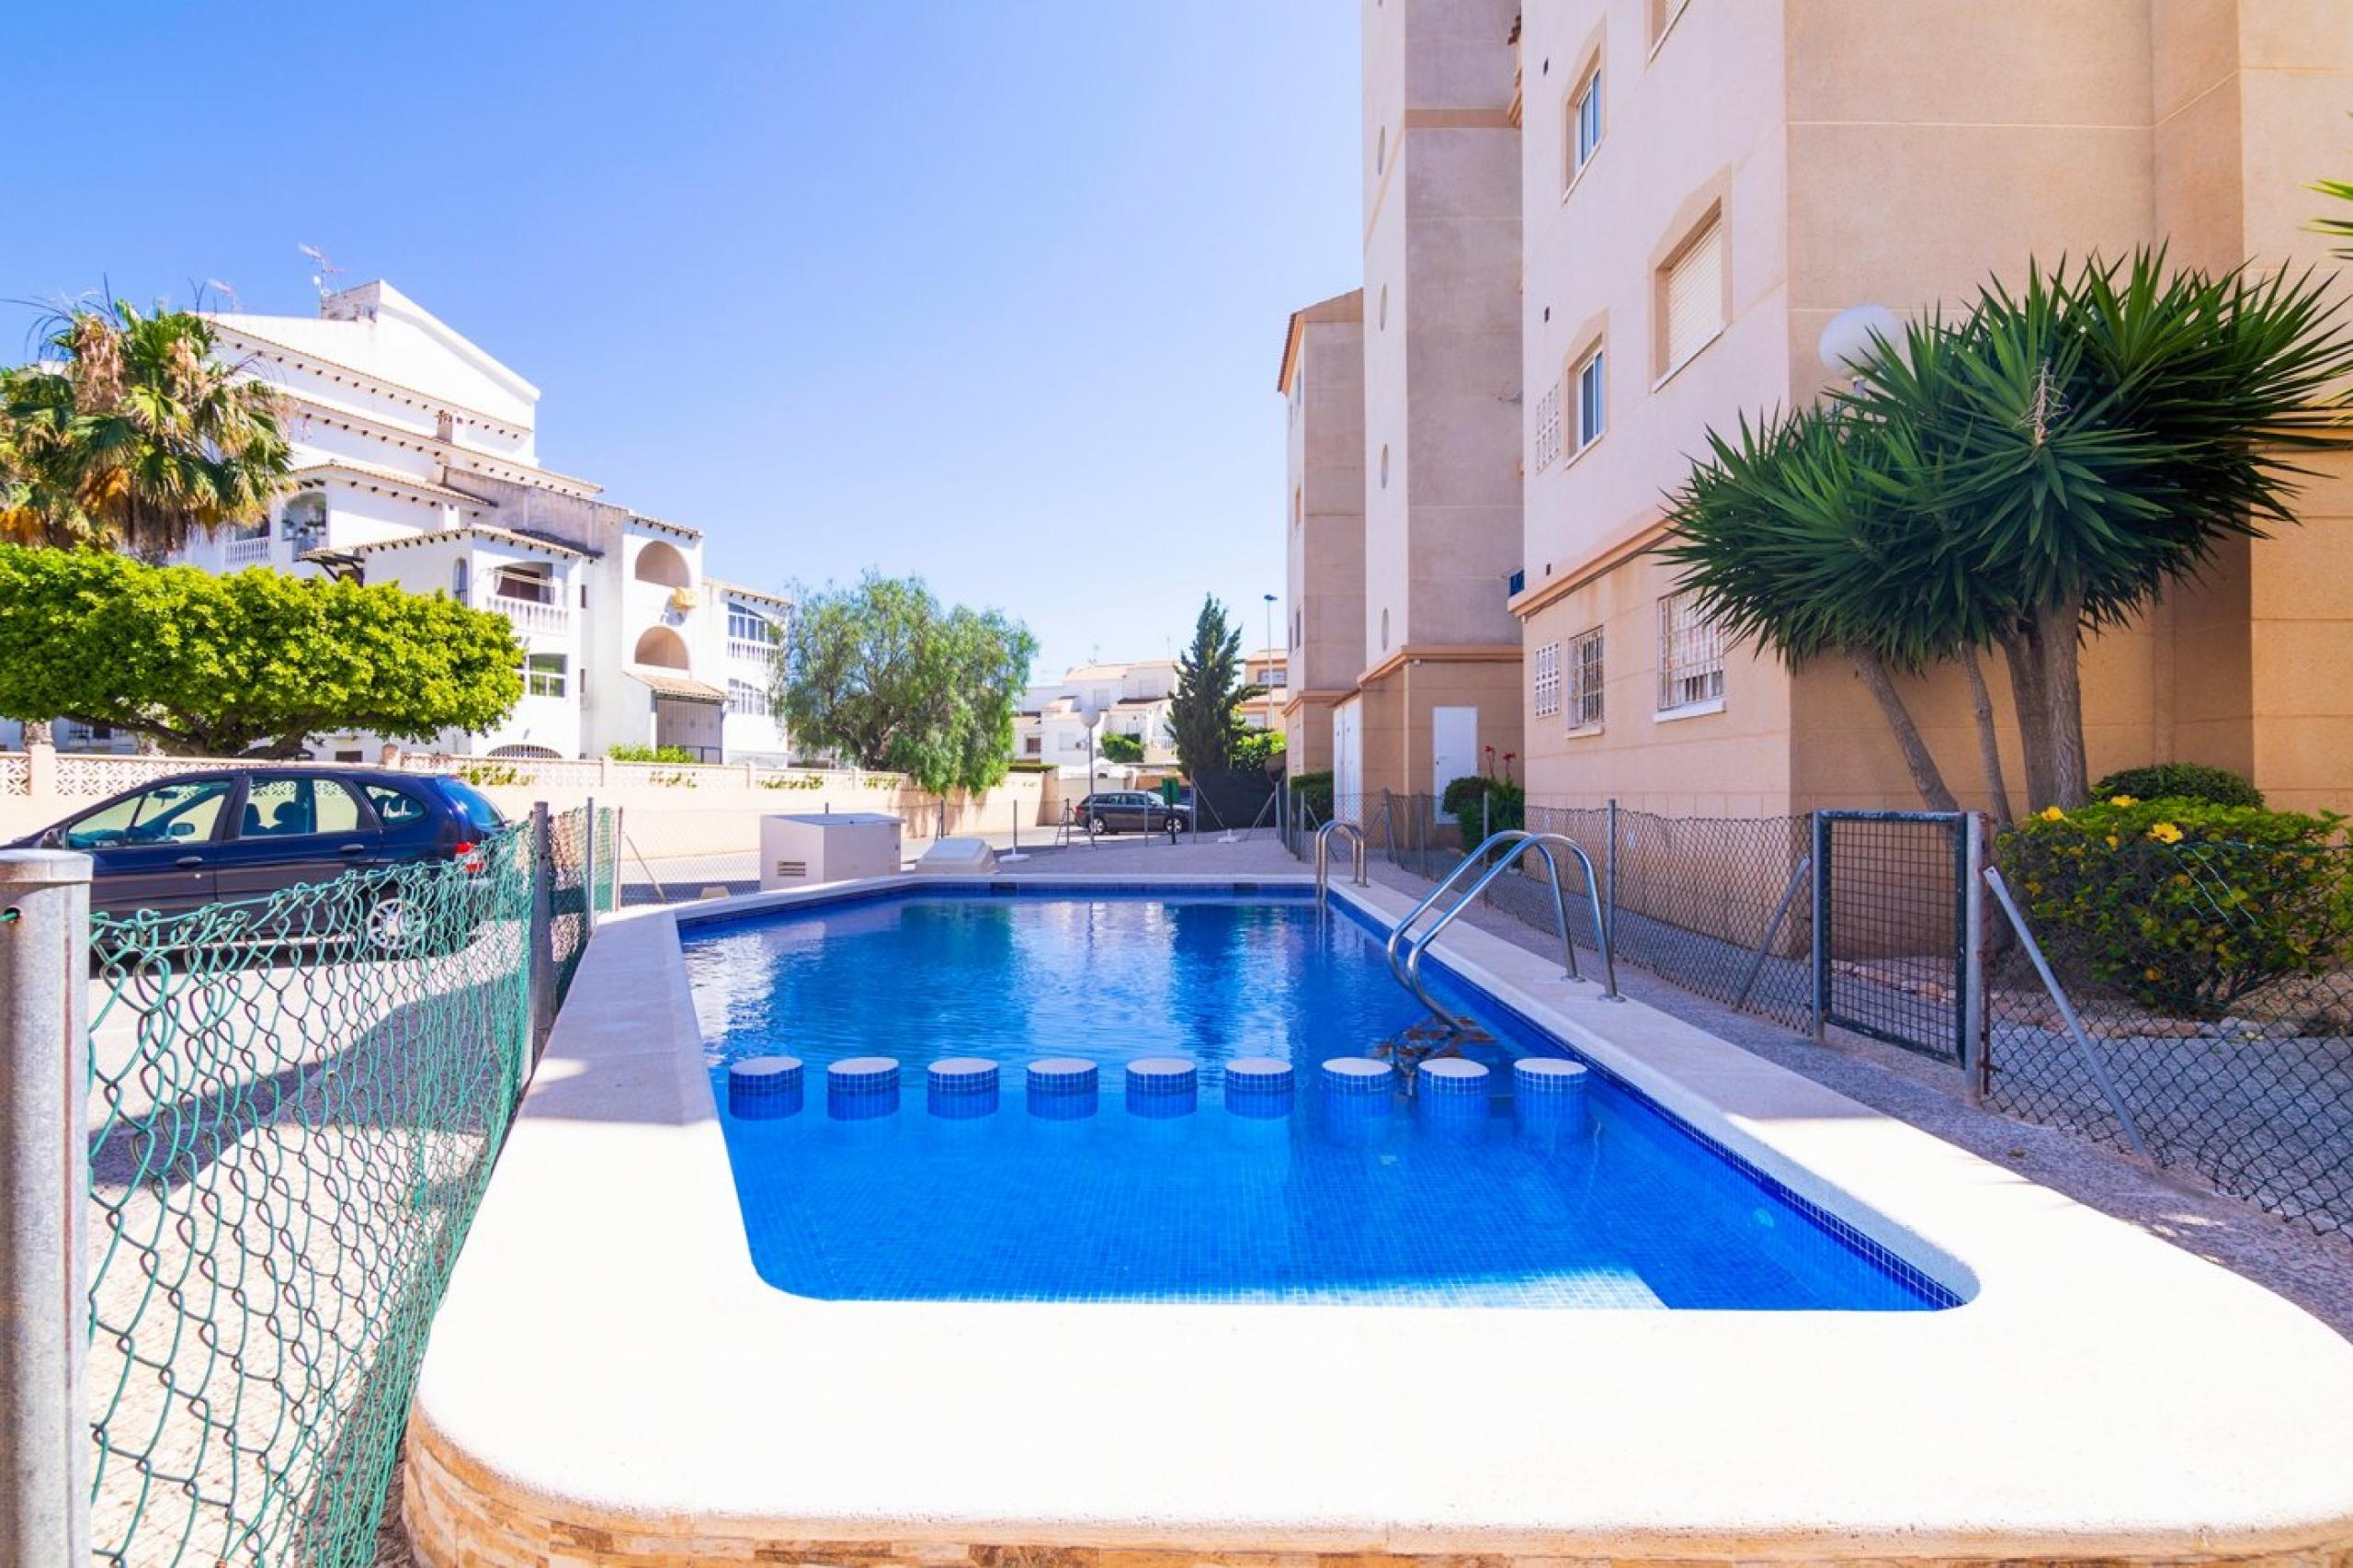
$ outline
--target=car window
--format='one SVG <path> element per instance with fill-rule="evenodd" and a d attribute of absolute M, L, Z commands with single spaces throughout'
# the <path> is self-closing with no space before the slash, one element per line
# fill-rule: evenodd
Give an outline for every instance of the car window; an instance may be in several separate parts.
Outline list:
<path fill-rule="evenodd" d="M 403 826 L 421 821 L 427 815 L 428 809 L 422 800 L 406 790 L 384 785 L 369 783 L 363 787 L 381 821 L 388 827 Z"/>
<path fill-rule="evenodd" d="M 280 838 L 322 834 L 347 834 L 357 830 L 361 820 L 358 802 L 347 786 L 334 778 L 297 775 L 258 776 L 250 786 L 239 829 L 239 838 Z"/>
<path fill-rule="evenodd" d="M 60 836 L 64 847 L 85 849 L 142 844 L 203 841 L 212 836 L 233 780 L 227 777 L 164 785 L 110 803 L 68 824 Z"/>
<path fill-rule="evenodd" d="M 496 807 L 484 796 L 469 785 L 456 779 L 444 778 L 439 783 L 449 801 L 460 808 L 472 829 L 483 835 L 494 834 L 505 825 L 505 820 Z"/>

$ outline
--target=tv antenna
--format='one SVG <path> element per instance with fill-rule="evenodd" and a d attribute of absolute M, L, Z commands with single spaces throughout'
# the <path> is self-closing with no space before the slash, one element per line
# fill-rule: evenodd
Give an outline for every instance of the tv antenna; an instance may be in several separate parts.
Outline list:
<path fill-rule="evenodd" d="M 312 261 L 315 269 L 310 280 L 323 300 L 335 290 L 328 280 L 341 274 L 344 269 L 335 266 L 322 248 L 298 242 L 298 250 Z"/>

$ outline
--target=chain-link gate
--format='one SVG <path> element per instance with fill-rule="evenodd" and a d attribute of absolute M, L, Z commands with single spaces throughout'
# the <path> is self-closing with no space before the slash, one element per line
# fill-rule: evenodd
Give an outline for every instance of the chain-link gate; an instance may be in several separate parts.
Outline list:
<path fill-rule="evenodd" d="M 1965 1066 L 1975 1022 L 1972 986 L 1975 835 L 1968 813 L 1823 811 L 1813 814 L 1813 982 L 1816 1029 L 1835 1026 Z"/>

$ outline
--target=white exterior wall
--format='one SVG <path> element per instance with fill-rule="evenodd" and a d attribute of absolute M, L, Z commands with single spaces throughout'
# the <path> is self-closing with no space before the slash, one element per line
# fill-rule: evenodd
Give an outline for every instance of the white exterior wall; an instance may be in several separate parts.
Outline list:
<path fill-rule="evenodd" d="M 614 744 L 686 744 L 708 751 L 710 759 L 785 761 L 788 740 L 771 717 L 670 699 L 661 702 L 628 672 L 645 631 L 665 626 L 684 642 L 684 660 L 662 671 L 726 692 L 731 679 L 767 684 L 765 665 L 728 646 L 726 596 L 704 575 L 700 534 L 657 524 L 596 499 L 596 485 L 537 468 L 535 421 L 539 390 L 390 286 L 374 281 L 324 299 L 319 318 L 215 314 L 223 356 L 286 394 L 297 490 L 278 503 L 267 540 L 200 540 L 183 559 L 216 573 L 259 565 L 307 576 L 325 569 L 297 558 L 305 550 L 358 555 L 366 581 L 397 583 L 410 591 L 455 593 L 459 562 L 466 563 L 470 602 L 486 608 L 497 566 L 533 561 L 551 568 L 563 613 L 559 629 L 540 623 L 518 630 L 529 651 L 566 655 L 564 697 L 525 697 L 506 722 L 485 735 L 443 735 L 438 749 L 474 756 L 509 746 L 598 756 Z M 679 551 L 694 602 L 673 604 L 671 586 L 635 579 L 643 551 L 657 541 Z M 281 537 L 280 517 L 301 496 L 324 502 L 324 529 L 302 542 Z M 371 736 L 335 736 L 315 748 L 328 757 L 359 748 L 372 761 L 381 744 Z M 576 551 L 542 551 L 530 540 L 460 529 L 518 530 L 568 541 Z M 432 547 L 369 548 L 449 532 Z M 766 602 L 756 607 L 780 623 L 788 609 Z"/>

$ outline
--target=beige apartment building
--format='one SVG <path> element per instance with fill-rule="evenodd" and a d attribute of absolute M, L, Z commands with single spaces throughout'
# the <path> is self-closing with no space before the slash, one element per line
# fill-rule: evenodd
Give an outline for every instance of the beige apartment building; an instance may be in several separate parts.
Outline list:
<path fill-rule="evenodd" d="M 1302 310 L 1288 335 L 1280 383 L 1295 399 L 1290 494 L 1294 672 L 1292 768 L 1331 767 L 1340 794 L 1426 793 L 1481 767 L 1483 755 L 1520 749 L 1519 641 L 1506 590 L 1519 556 L 1520 155 L 1513 111 L 1515 0 L 1363 0 L 1363 290 Z M 1350 510 L 1345 399 L 1350 341 L 1360 345 L 1358 474 Z M 1360 617 L 1353 644 L 1344 623 L 1352 603 Z M 1361 539 L 1345 537 L 1360 516 Z"/>
<path fill-rule="evenodd" d="M 1773 814 L 1825 805 L 1918 805 L 1879 712 L 1846 666 L 1824 661 L 1796 673 L 1723 641 L 1672 594 L 1671 573 L 1645 552 L 1661 539 L 1661 495 L 1680 483 L 1708 428 L 1813 399 L 1832 381 L 1816 343 L 1835 313 L 1865 303 L 1907 312 L 1963 301 L 1988 276 L 2020 278 L 2029 263 L 2165 242 L 2185 265 L 2336 265 L 2308 223 L 2329 207 L 2309 183 L 2353 171 L 2353 0 L 1546 0 L 1526 6 L 1520 37 L 1521 342 L 1529 381 L 1515 480 L 1525 471 L 1523 583 L 1508 607 L 1524 627 L 1526 776 L 1533 796 L 1699 814 Z M 2136 628 L 2100 639 L 2086 655 L 2086 725 L 2092 771 L 2162 758 L 2211 762 L 2248 773 L 2279 807 L 2353 809 L 2353 466 L 2336 462 L 2305 492 L 2302 527 L 2229 553 L 2206 585 L 2172 595 Z M 1958 676 L 1908 690 L 1949 780 L 1968 804 L 1985 803 Z M 1392 506 L 1375 499 L 1368 509 L 1368 583 L 1381 581 Z M 1379 6 L 1368 11 L 1368 60 L 1384 54 Z M 1468 619 L 1446 636 L 1475 644 Z"/>

